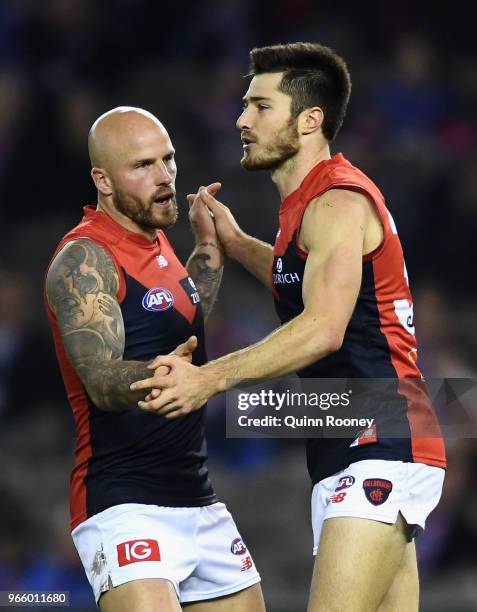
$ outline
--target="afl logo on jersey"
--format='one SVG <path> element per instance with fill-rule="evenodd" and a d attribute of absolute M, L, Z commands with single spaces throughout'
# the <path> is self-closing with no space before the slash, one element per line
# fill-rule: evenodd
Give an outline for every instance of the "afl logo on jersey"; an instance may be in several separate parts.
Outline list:
<path fill-rule="evenodd" d="M 282 258 L 281 257 L 277 259 L 276 269 L 278 273 L 281 273 L 283 268 Z"/>
<path fill-rule="evenodd" d="M 174 303 L 174 298 L 170 291 L 165 288 L 159 287 L 150 289 L 143 298 L 142 303 L 143 308 L 149 311 L 163 311 L 172 307 Z"/>

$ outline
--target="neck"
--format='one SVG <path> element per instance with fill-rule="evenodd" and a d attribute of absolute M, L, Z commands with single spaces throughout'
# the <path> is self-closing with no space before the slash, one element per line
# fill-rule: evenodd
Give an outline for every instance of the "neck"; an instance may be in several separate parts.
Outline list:
<path fill-rule="evenodd" d="M 272 180 L 275 184 L 279 192 L 282 201 L 291 193 L 298 188 L 307 174 L 320 162 L 331 158 L 329 143 L 325 142 L 312 150 L 308 150 L 303 145 L 296 155 L 285 162 L 278 168 L 272 172 Z"/>
<path fill-rule="evenodd" d="M 146 230 L 118 210 L 114 205 L 111 198 L 106 199 L 99 194 L 98 196 L 97 209 L 109 215 L 113 220 L 126 229 L 132 232 L 140 235 L 152 241 L 156 240 L 157 234 L 155 229 Z"/>

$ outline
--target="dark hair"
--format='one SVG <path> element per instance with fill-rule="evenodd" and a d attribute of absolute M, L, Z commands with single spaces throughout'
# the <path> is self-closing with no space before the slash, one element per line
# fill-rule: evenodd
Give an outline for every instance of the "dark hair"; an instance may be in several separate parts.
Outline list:
<path fill-rule="evenodd" d="M 289 44 L 282 44 L 251 49 L 250 56 L 251 62 L 248 77 L 266 73 L 284 72 L 280 85 L 278 89 L 292 98 L 291 110 L 292 116 L 297 117 L 304 109 L 316 106 L 321 107 L 324 113 L 324 119 L 322 129 L 325 138 L 331 143 L 340 129 L 344 119 L 351 91 L 351 79 L 345 61 L 330 48 L 316 43 L 309 43 L 298 42 Z"/>

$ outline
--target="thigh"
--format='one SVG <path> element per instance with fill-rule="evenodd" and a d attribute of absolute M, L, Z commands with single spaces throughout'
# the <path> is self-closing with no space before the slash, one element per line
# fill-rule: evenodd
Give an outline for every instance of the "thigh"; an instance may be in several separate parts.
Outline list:
<path fill-rule="evenodd" d="M 395 524 L 389 524 L 367 519 L 338 517 L 326 519 L 323 525 L 313 574 L 308 612 L 375 612 L 391 586 L 401 564 L 407 544 L 405 521 L 399 516 Z"/>
<path fill-rule="evenodd" d="M 390 587 L 378 609 L 378 612 L 418 612 L 419 604 L 419 588 L 418 571 L 415 546 L 414 541 L 407 544 L 401 564 L 393 581 Z"/>
<path fill-rule="evenodd" d="M 208 601 L 204 601 L 195 603 L 187 604 L 183 606 L 184 612 L 265 612 L 265 605 L 260 584 L 256 584 L 239 592 L 228 596 Z"/>
<path fill-rule="evenodd" d="M 196 535 L 198 562 L 193 572 L 179 586 L 181 603 L 214 602 L 216 606 L 222 606 L 221 601 L 228 602 L 229 607 L 256 597 L 257 588 L 251 592 L 248 588 L 260 583 L 260 577 L 256 568 L 250 551 L 242 538 L 232 517 L 223 503 L 218 503 L 200 508 L 200 518 Z M 237 594 L 234 599 L 230 596 Z"/>
<path fill-rule="evenodd" d="M 135 594 L 137 588 L 147 593 L 155 585 L 155 592 L 162 583 L 161 591 L 168 592 L 172 583 L 177 594 L 181 593 L 178 585 L 191 575 L 197 563 L 198 556 L 195 539 L 196 524 L 200 508 L 169 508 L 137 504 L 125 504 L 110 508 L 92 517 L 79 526 L 73 533 L 73 538 L 97 602 L 105 591 L 125 585 L 128 593 Z"/>
<path fill-rule="evenodd" d="M 181 608 L 173 584 L 167 580 L 159 579 L 141 579 L 125 583 L 115 587 L 109 582 L 109 590 L 101 595 L 99 602 L 99 607 L 101 612 L 181 612 Z"/>

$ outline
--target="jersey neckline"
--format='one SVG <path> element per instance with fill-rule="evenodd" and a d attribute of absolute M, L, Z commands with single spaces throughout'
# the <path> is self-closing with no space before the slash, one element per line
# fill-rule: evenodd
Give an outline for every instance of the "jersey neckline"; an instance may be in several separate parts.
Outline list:
<path fill-rule="evenodd" d="M 85 205 L 83 209 L 84 216 L 83 221 L 86 221 L 96 219 L 116 237 L 123 238 L 133 242 L 142 248 L 151 249 L 156 249 L 161 246 L 160 237 L 160 232 L 156 230 L 156 238 L 152 241 L 145 237 L 126 228 L 113 219 L 108 213 L 97 209 L 94 205 Z"/>
<path fill-rule="evenodd" d="M 314 166 L 311 169 L 305 176 L 298 187 L 287 196 L 282 202 L 280 206 L 280 213 L 292 206 L 296 199 L 296 197 L 302 190 L 306 184 L 310 179 L 330 165 L 340 164 L 346 161 L 342 153 L 338 153 L 327 159 L 323 160 L 319 162 Z"/>

